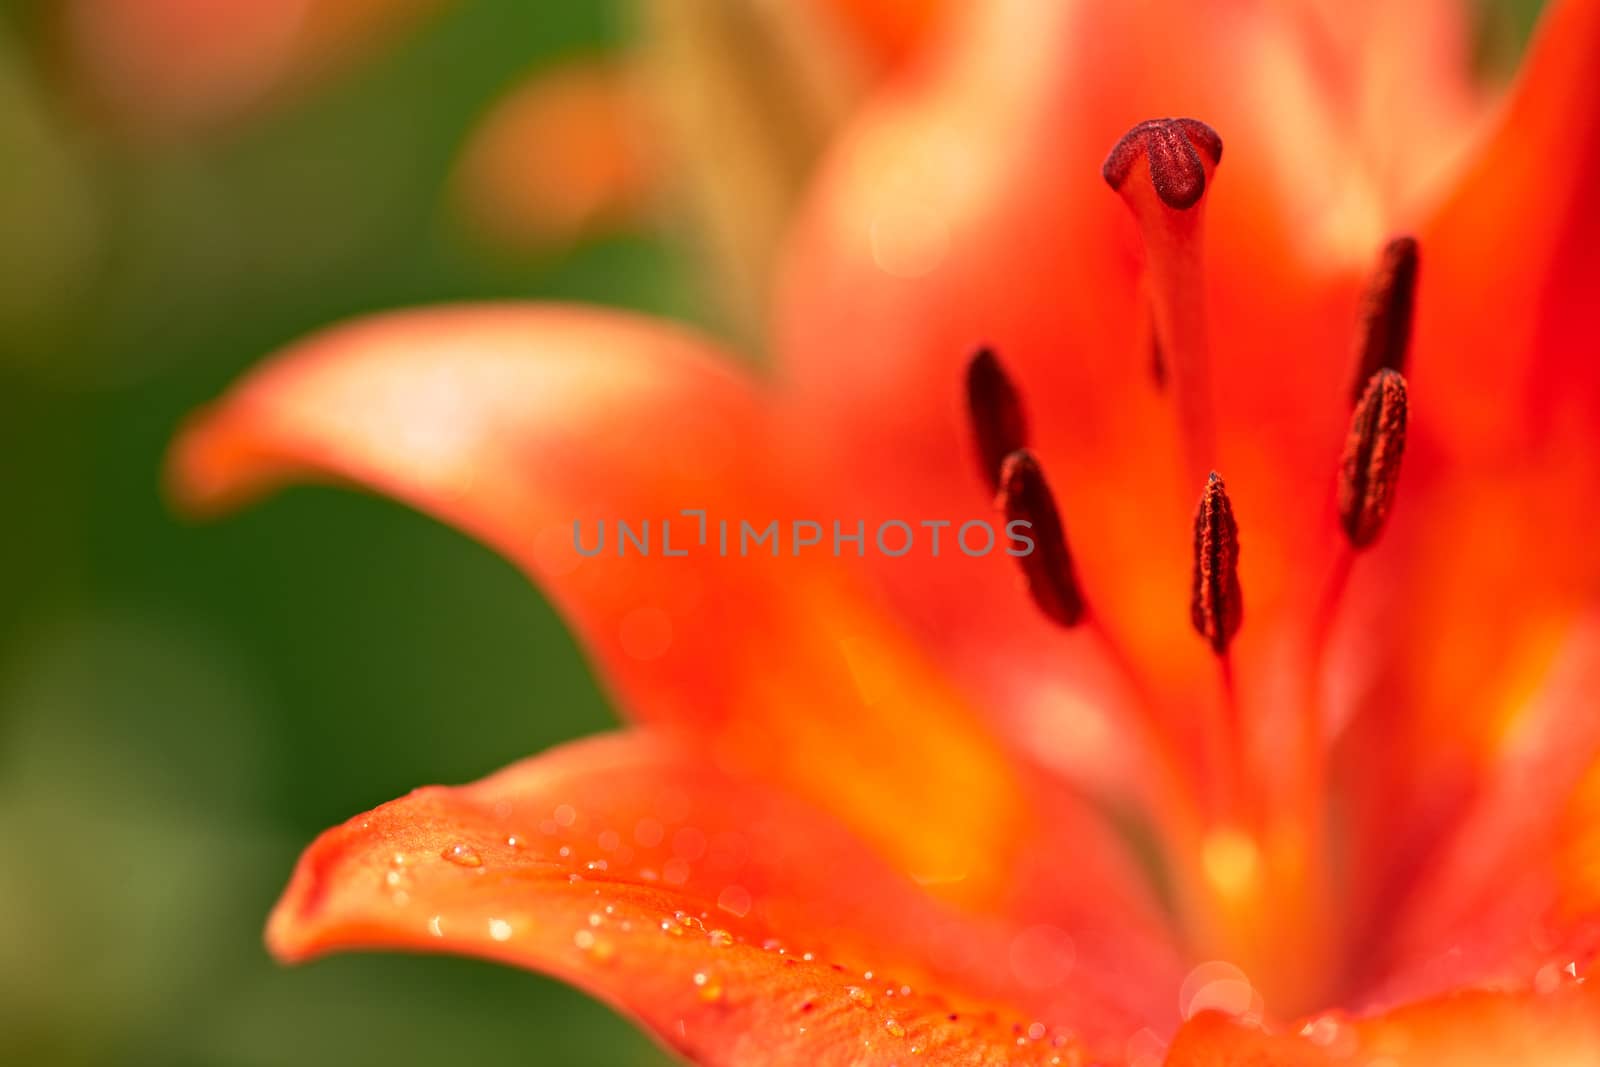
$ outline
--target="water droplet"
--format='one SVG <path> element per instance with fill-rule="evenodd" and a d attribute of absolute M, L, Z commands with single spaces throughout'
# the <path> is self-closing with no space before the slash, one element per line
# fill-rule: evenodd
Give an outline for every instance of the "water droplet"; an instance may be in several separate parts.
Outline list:
<path fill-rule="evenodd" d="M 652 848 L 659 845 L 664 838 L 665 830 L 662 824 L 658 820 L 646 817 L 641 819 L 637 822 L 633 832 L 635 842 L 641 847 Z"/>
<path fill-rule="evenodd" d="M 1076 946 L 1072 937 L 1061 929 L 1048 925 L 1035 925 L 1022 930 L 1011 941 L 1008 948 L 1008 960 L 1013 974 L 1026 989 L 1038 992 L 1060 987 L 1070 980 L 1076 964 Z"/>
<path fill-rule="evenodd" d="M 885 1028 L 890 1035 L 897 1038 L 902 1038 L 906 1036 L 906 1031 L 903 1025 L 891 1018 L 886 1021 Z"/>
<path fill-rule="evenodd" d="M 492 917 L 488 922 L 489 933 L 494 940 L 502 942 L 509 940 L 514 932 L 510 923 L 502 919 Z"/>
<path fill-rule="evenodd" d="M 708 937 L 710 944 L 714 947 L 726 947 L 734 944 L 734 938 L 732 934 L 727 931 L 719 929 L 709 931 Z"/>
<path fill-rule="evenodd" d="M 864 1008 L 871 1008 L 874 1003 L 874 998 L 870 991 L 858 986 L 848 986 L 846 992 L 851 1003 Z"/>
<path fill-rule="evenodd" d="M 506 843 L 509 848 L 516 849 L 520 848 L 523 843 L 521 838 L 514 834 L 507 836 Z"/>
<path fill-rule="evenodd" d="M 721 1000 L 724 992 L 720 982 L 712 976 L 704 972 L 697 972 L 693 977 L 694 984 L 698 987 L 700 999 L 708 1003 L 713 1003 Z"/>
<path fill-rule="evenodd" d="M 731 884 L 723 888 L 717 899 L 717 906 L 721 909 L 740 918 L 745 917 L 751 909 L 753 902 L 751 893 L 741 885 Z"/>
<path fill-rule="evenodd" d="M 1030 1024 L 1027 1030 L 1027 1036 L 1032 1040 L 1038 1041 L 1044 1038 L 1046 1034 L 1046 1028 L 1043 1023 L 1037 1021 Z"/>
<path fill-rule="evenodd" d="M 1234 1016 L 1243 1015 L 1251 1009 L 1255 995 L 1252 985 L 1243 971 L 1227 961 L 1210 961 L 1195 967 L 1185 979 L 1179 992 L 1178 1004 L 1181 1017 L 1187 1020 L 1204 1011 L 1211 1010 Z"/>
<path fill-rule="evenodd" d="M 599 860 L 591 861 L 586 864 L 586 869 L 593 871 L 606 871 L 608 867 L 607 861 L 603 859 Z"/>
<path fill-rule="evenodd" d="M 1541 994 L 1549 994 L 1557 991 L 1570 980 L 1576 978 L 1576 961 L 1565 965 L 1558 962 L 1546 963 L 1536 974 L 1534 980 L 1534 990 Z"/>
<path fill-rule="evenodd" d="M 592 949 L 596 941 L 596 936 L 591 930 L 585 929 L 579 929 L 573 934 L 574 944 L 581 950 L 588 950 Z"/>
<path fill-rule="evenodd" d="M 434 915 L 428 920 L 427 927 L 431 936 L 436 937 L 442 937 L 441 915 Z"/>
<path fill-rule="evenodd" d="M 455 844 L 442 851 L 441 857 L 450 862 L 463 867 L 476 868 L 482 866 L 482 860 L 475 850 L 464 844 Z"/>

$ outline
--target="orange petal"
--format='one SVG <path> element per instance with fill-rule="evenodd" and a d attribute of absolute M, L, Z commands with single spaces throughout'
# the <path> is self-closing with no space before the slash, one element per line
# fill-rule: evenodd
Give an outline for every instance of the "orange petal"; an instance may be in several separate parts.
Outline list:
<path fill-rule="evenodd" d="M 948 0 L 820 0 L 874 62 L 882 67 L 891 67 L 908 60 L 927 37 L 948 4 Z"/>
<path fill-rule="evenodd" d="M 538 249 L 568 243 L 604 230 L 639 223 L 655 178 L 648 156 L 641 102 L 628 72 L 618 63 L 590 59 L 542 69 L 495 104 L 468 141 L 456 177 L 458 201 L 485 239 L 514 250 Z"/>
<path fill-rule="evenodd" d="M 1539 819 L 1548 806 L 1506 799 L 1506 769 L 1527 759 L 1517 748 L 1535 722 L 1552 756 L 1582 764 L 1591 752 L 1589 699 L 1579 688 L 1552 712 L 1542 691 L 1557 678 L 1563 649 L 1586 641 L 1584 615 L 1600 574 L 1600 561 L 1588 539 L 1600 476 L 1600 372 L 1591 356 L 1591 294 L 1600 282 L 1600 239 L 1587 176 L 1600 166 L 1600 116 L 1592 58 L 1600 44 L 1600 3 L 1566 0 L 1551 5 L 1519 80 L 1457 189 L 1421 233 L 1422 267 L 1412 374 L 1413 437 L 1392 530 L 1355 572 L 1345 654 L 1334 668 L 1354 684 L 1362 711 L 1347 739 L 1343 778 L 1361 800 L 1349 813 L 1361 869 L 1399 871 L 1400 882 L 1356 890 L 1377 922 L 1388 922 L 1400 892 L 1413 889 L 1423 849 L 1462 834 L 1454 849 L 1475 856 L 1467 866 L 1490 872 L 1506 861 L 1502 849 L 1468 836 L 1497 805 L 1510 806 L 1490 820 Z M 1417 914 L 1446 929 L 1460 917 L 1426 889 Z M 1456 893 L 1490 892 L 1480 878 L 1459 884 Z M 1537 855 L 1525 834 L 1502 834 Z M 1541 775 L 1541 795 L 1555 780 Z"/>
<path fill-rule="evenodd" d="M 1383 1016 L 1353 1021 L 1330 1017 L 1306 1022 L 1297 1035 L 1270 1035 L 1211 1012 L 1195 1018 L 1178 1033 L 1165 1067 L 1327 1067 L 1354 1063 L 1392 1067 L 1499 1067 L 1511 1063 L 1574 1067 L 1600 1062 L 1600 994 L 1570 978 L 1546 992 L 1516 994 L 1466 993 L 1406 1006 Z"/>
<path fill-rule="evenodd" d="M 1014 974 L 1015 936 L 1004 928 L 965 921 L 883 866 L 828 818 L 763 786 L 723 776 L 690 746 L 640 734 L 620 734 L 571 745 L 461 788 L 426 787 L 327 832 L 307 851 L 269 923 L 267 942 L 278 956 L 293 961 L 348 948 L 394 948 L 472 954 L 535 969 L 569 980 L 636 1018 L 666 1044 L 700 1063 L 889 1063 L 922 1056 L 935 1063 L 1045 1063 L 1051 1055 L 1073 1055 L 1064 1010 L 1101 1033 L 1121 1014 L 1100 1000 L 1099 976 L 1073 971 L 1070 940 L 1026 942 L 1030 971 Z M 1015 993 L 1011 1008 L 995 1013 L 993 997 Z"/>
<path fill-rule="evenodd" d="M 1594 694 L 1600 691 L 1600 611 L 1593 611 L 1571 630 L 1551 661 L 1539 663 L 1539 679 L 1505 730 L 1494 759 L 1478 771 L 1479 784 L 1409 896 L 1378 900 L 1390 925 L 1369 961 L 1368 984 L 1385 979 L 1374 996 L 1386 1002 L 1436 994 L 1457 985 L 1523 983 L 1542 968 L 1588 958 L 1600 901 L 1588 888 L 1596 884 L 1586 856 L 1593 810 L 1585 780 L 1595 780 L 1600 758 L 1600 722 L 1593 713 Z"/>
<path fill-rule="evenodd" d="M 1416 387 L 1449 412 L 1439 428 L 1454 452 L 1471 461 L 1505 464 L 1507 448 L 1539 446 L 1542 454 L 1558 460 L 1575 435 L 1592 444 L 1600 416 L 1600 371 L 1592 357 L 1591 296 L 1600 277 L 1600 212 L 1595 211 L 1593 175 L 1600 169 L 1600 79 L 1592 59 L 1600 49 L 1600 4 L 1590 0 L 1558 0 L 1550 5 L 1492 135 L 1484 140 L 1456 190 L 1420 235 L 1425 261 L 1418 301 Z"/>
<path fill-rule="evenodd" d="M 801 508 L 781 491 L 784 477 L 767 444 L 767 396 L 724 355 L 699 339 L 624 315 L 549 307 L 488 306 L 419 310 L 377 317 L 317 336 L 266 365 L 193 423 L 176 444 L 171 468 L 179 495 L 198 508 L 213 508 L 295 477 L 330 477 L 374 487 L 479 537 L 520 566 L 549 593 L 628 712 L 640 719 L 689 726 L 715 751 L 803 792 L 844 819 L 902 868 L 969 902 L 1032 907 L 1081 899 L 1085 890 L 1032 876 L 1042 863 L 1041 842 L 1101 832 L 1067 797 L 1052 803 L 952 695 L 913 646 L 842 577 L 828 552 L 784 553 L 738 555 L 739 524 L 829 516 Z M 617 521 L 652 523 L 654 553 L 617 553 Z M 1131 863 L 1107 863 L 1106 874 L 1136 909 L 1148 902 Z M 572 543 L 574 521 L 583 522 L 585 546 L 602 520 L 611 536 L 604 555 L 582 559 Z M 685 507 L 709 512 L 708 544 L 697 544 L 698 520 L 679 515 Z M 730 556 L 718 554 L 718 520 L 732 523 Z M 665 556 L 665 519 L 677 554 Z"/>

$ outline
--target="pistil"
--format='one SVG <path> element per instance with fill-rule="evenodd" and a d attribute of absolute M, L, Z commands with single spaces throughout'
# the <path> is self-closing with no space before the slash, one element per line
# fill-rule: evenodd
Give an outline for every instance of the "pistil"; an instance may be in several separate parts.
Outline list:
<path fill-rule="evenodd" d="M 1155 327 L 1155 342 L 1176 397 L 1187 468 L 1196 481 L 1216 462 L 1212 388 L 1209 364 L 1202 255 L 1204 195 L 1222 155 L 1222 142 L 1214 130 L 1196 119 L 1155 119 L 1135 125 L 1110 152 L 1101 170 L 1104 178 L 1125 200 L 1141 229 L 1146 256 L 1146 281 Z"/>

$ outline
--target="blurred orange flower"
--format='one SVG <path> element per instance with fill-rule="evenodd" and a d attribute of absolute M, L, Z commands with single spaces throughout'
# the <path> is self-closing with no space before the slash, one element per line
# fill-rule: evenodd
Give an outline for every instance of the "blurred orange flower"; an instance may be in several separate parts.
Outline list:
<path fill-rule="evenodd" d="M 1261 1065 L 1591 1063 L 1600 1058 L 1600 1001 L 1587 981 L 1600 911 L 1600 555 L 1592 546 L 1600 468 L 1600 374 L 1587 305 L 1600 278 L 1592 177 L 1600 166 L 1600 2 L 1555 2 L 1512 91 L 1486 107 L 1467 79 L 1462 9 L 1450 0 L 1105 4 L 996 0 L 956 13 L 927 60 L 888 87 L 830 154 L 789 245 L 773 330 L 776 379 L 757 379 L 704 339 L 622 314 L 568 307 L 486 306 L 404 311 L 332 330 L 277 358 L 196 419 L 174 446 L 173 483 L 190 508 L 212 511 L 299 477 L 337 478 L 396 496 L 496 546 L 549 592 L 635 726 L 539 756 L 465 788 L 424 788 L 328 831 L 306 852 L 268 926 L 268 946 L 286 961 L 370 946 L 469 953 L 542 970 L 591 990 L 695 1063 Z M 654 522 L 657 551 L 577 551 L 574 522 Z M 958 551 L 960 526 L 976 520 L 1030 523 L 1032 554 Z M 776 519 L 783 552 L 719 553 L 711 524 Z"/>
<path fill-rule="evenodd" d="M 259 106 L 266 100 L 352 58 L 379 40 L 441 4 L 441 0 L 67 0 L 59 8 L 59 34 L 65 61 L 88 104 L 118 124 L 144 135 L 169 135 L 202 129 Z"/>

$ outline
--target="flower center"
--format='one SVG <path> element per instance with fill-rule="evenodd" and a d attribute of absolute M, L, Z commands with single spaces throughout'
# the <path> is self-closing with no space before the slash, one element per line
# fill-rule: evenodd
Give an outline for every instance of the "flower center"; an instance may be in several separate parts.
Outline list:
<path fill-rule="evenodd" d="M 976 459 L 1008 522 L 1023 520 L 1034 547 L 1018 559 L 1028 592 L 1040 611 L 1060 627 L 1087 632 L 1123 679 L 1131 723 L 1158 773 L 1150 795 L 1179 924 L 1196 959 L 1225 958 L 1245 968 L 1277 1012 L 1291 1014 L 1323 1005 L 1338 994 L 1327 976 L 1341 973 L 1344 945 L 1335 926 L 1327 823 L 1325 718 L 1321 687 L 1329 640 L 1356 555 L 1378 539 L 1390 510 L 1406 439 L 1407 393 L 1403 373 L 1410 340 L 1418 259 L 1416 240 L 1399 236 L 1383 249 L 1362 305 L 1353 358 L 1352 419 L 1336 481 L 1335 509 L 1344 540 L 1307 629 L 1304 679 L 1289 753 L 1295 769 L 1289 796 L 1269 805 L 1261 769 L 1251 764 L 1259 729 L 1238 698 L 1230 647 L 1244 620 L 1239 527 L 1223 478 L 1218 474 L 1202 272 L 1202 223 L 1205 194 L 1222 156 L 1222 141 L 1210 127 L 1191 118 L 1140 122 L 1112 148 L 1101 173 L 1138 220 L 1145 249 L 1144 291 L 1153 328 L 1154 388 L 1168 393 L 1179 428 L 1184 466 L 1201 490 L 1193 526 L 1192 624 L 1216 658 L 1218 694 L 1202 751 L 1194 751 L 1166 725 L 1183 717 L 1169 714 L 1078 582 L 1065 524 L 1032 443 L 1022 397 L 994 350 L 980 349 L 968 365 L 966 398 Z"/>

